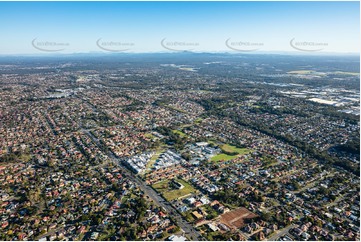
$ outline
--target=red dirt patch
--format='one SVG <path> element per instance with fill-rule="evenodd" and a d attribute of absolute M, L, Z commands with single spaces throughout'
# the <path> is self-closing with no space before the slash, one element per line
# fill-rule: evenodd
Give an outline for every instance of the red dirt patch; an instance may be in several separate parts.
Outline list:
<path fill-rule="evenodd" d="M 231 228 L 237 229 L 241 228 L 246 225 L 245 224 L 244 220 L 248 218 L 253 218 L 258 217 L 258 216 L 247 209 L 242 207 L 226 213 L 222 215 L 221 216 L 220 222 L 224 223 L 226 225 Z"/>

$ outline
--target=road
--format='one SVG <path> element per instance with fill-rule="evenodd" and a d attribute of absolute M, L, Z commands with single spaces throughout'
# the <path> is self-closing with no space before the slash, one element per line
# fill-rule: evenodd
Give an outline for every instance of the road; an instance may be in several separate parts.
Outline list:
<path fill-rule="evenodd" d="M 290 224 L 292 225 L 287 226 L 284 228 L 274 233 L 275 234 L 271 236 L 271 237 L 266 240 L 270 241 L 274 241 L 280 237 L 286 235 L 290 229 L 297 227 L 298 226 L 294 224 Z"/>
<path fill-rule="evenodd" d="M 84 128 L 80 130 L 89 137 L 104 153 L 108 155 L 112 162 L 120 168 L 125 176 L 129 178 L 129 180 L 136 184 L 144 193 L 147 196 L 154 201 L 156 205 L 164 208 L 176 221 L 178 225 L 184 232 L 187 237 L 191 240 L 204 240 L 202 236 L 195 229 L 192 224 L 188 223 L 178 212 L 176 209 L 171 206 L 171 204 L 161 197 L 153 188 L 149 186 L 132 172 L 128 168 L 123 165 L 121 161 L 114 153 L 109 150 L 102 149 L 103 146 L 100 143 L 99 139 L 94 136 L 90 131 Z"/>

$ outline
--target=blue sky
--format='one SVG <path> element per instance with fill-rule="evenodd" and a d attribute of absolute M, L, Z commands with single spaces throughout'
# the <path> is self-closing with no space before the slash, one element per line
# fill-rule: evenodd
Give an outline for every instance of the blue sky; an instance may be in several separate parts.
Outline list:
<path fill-rule="evenodd" d="M 169 51 L 161 45 L 161 40 L 166 39 L 164 43 L 168 47 L 179 50 L 186 49 L 191 49 L 195 51 L 233 51 L 226 46 L 225 42 L 228 38 L 232 46 L 243 50 L 252 49 L 258 49 L 262 51 L 289 51 L 298 52 L 290 44 L 290 40 L 294 38 L 295 42 L 322 43 L 322 51 L 329 52 L 359 52 L 360 41 L 359 2 L 0 2 L 0 54 L 34 54 L 42 52 L 31 44 L 35 37 L 34 46 L 49 50 L 65 49 L 58 53 L 91 52 L 105 51 L 97 46 L 96 41 L 101 39 L 98 44 L 110 50 L 128 49 L 128 52 L 148 52 Z M 307 44 L 304 49 L 318 49 L 314 46 Z M 178 42 L 182 42 L 184 46 L 180 46 Z"/>

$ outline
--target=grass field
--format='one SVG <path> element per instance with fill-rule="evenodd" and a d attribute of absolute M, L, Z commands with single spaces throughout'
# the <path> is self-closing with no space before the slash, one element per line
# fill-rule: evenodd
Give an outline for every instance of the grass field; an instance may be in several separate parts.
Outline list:
<path fill-rule="evenodd" d="M 179 198 L 194 192 L 196 191 L 191 185 L 183 180 L 179 179 L 175 179 L 184 186 L 184 188 L 179 190 L 177 189 L 175 189 L 169 188 L 169 180 L 165 180 L 154 184 L 152 185 L 154 189 L 155 189 L 163 195 L 166 200 L 171 201 Z"/>
<path fill-rule="evenodd" d="M 146 172 L 144 173 L 148 173 L 152 170 L 150 170 L 153 166 L 154 165 L 156 160 L 158 159 L 160 155 L 168 149 L 167 145 L 166 145 L 162 142 L 161 142 L 158 147 L 154 150 L 155 152 L 153 156 L 152 156 L 150 160 L 147 164 L 146 167 Z"/>
<path fill-rule="evenodd" d="M 162 147 L 159 147 L 156 151 L 154 155 L 153 155 L 148 163 L 147 162 L 146 168 L 146 172 L 147 172 L 152 168 L 155 163 L 155 161 L 159 158 L 160 154 L 164 152 L 166 150 Z"/>
<path fill-rule="evenodd" d="M 187 135 L 181 131 L 179 130 L 172 130 L 173 133 L 177 134 L 181 137 L 186 137 Z"/>
<path fill-rule="evenodd" d="M 229 156 L 231 155 L 224 154 L 222 153 L 217 155 L 212 157 L 211 160 L 212 161 L 213 161 L 217 162 L 221 160 L 226 161 L 233 159 L 237 157 L 237 155 Z"/>
<path fill-rule="evenodd" d="M 233 146 L 226 144 L 222 146 L 221 145 L 221 149 L 227 152 L 236 152 L 241 155 L 242 154 L 246 154 L 250 152 L 250 150 L 246 148 L 238 148 L 235 146 Z"/>
<path fill-rule="evenodd" d="M 247 154 L 251 152 L 251 150 L 246 148 L 237 148 L 236 146 L 228 145 L 230 144 L 225 144 L 220 147 L 224 152 L 233 153 L 238 153 L 234 155 L 230 155 L 222 153 L 215 156 L 211 158 L 211 161 L 217 162 L 221 160 L 226 161 L 231 160 L 235 158 L 240 155 Z"/>
<path fill-rule="evenodd" d="M 16 155 L 12 153 L 13 154 L 5 154 L 1 157 L 0 161 L 0 165 L 6 165 L 11 163 L 15 163 L 20 161 L 21 162 L 27 162 L 31 160 L 32 156 L 29 154 L 24 154 Z"/>
<path fill-rule="evenodd" d="M 146 133 L 144 136 L 148 138 L 152 139 L 156 138 L 153 134 L 149 133 Z"/>
<path fill-rule="evenodd" d="M 217 141 L 215 140 L 209 139 L 211 140 L 207 140 L 208 143 L 214 145 L 214 146 L 217 145 Z"/>
<path fill-rule="evenodd" d="M 202 118 L 199 118 L 195 119 L 194 123 L 198 123 L 197 124 L 201 123 L 203 119 Z"/>

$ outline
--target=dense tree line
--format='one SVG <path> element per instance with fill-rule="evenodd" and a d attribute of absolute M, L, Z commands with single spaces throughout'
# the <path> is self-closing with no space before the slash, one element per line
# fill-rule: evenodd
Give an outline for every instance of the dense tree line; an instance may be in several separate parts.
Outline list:
<path fill-rule="evenodd" d="M 353 139 L 348 141 L 344 144 L 340 145 L 336 147 L 335 148 L 341 151 L 342 151 L 358 155 L 360 154 L 360 139 L 355 138 Z"/>

